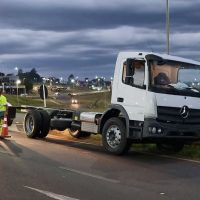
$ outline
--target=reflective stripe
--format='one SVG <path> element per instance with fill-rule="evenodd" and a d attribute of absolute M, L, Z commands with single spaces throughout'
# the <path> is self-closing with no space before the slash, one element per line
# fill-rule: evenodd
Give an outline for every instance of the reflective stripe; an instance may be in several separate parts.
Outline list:
<path fill-rule="evenodd" d="M 1 95 L 0 96 L 0 111 L 6 111 L 7 107 L 7 100 L 5 96 Z"/>

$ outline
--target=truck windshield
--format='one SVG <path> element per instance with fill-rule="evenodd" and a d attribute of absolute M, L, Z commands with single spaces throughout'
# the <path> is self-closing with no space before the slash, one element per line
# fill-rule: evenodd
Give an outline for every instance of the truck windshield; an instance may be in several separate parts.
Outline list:
<path fill-rule="evenodd" d="M 157 61 L 152 61 L 150 65 L 151 70 L 150 79 L 150 88 L 156 92 L 163 93 L 182 95 L 193 96 L 200 96 L 200 66 L 186 63 L 179 62 L 173 61 L 165 60 L 161 62 Z"/>

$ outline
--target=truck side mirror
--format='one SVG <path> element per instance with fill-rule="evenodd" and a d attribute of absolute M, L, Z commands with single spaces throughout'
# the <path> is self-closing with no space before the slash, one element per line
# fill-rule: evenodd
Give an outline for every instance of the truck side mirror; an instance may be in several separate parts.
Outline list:
<path fill-rule="evenodd" d="M 134 63 L 134 59 L 128 58 L 126 61 L 126 77 L 129 77 L 134 75 L 135 70 Z"/>

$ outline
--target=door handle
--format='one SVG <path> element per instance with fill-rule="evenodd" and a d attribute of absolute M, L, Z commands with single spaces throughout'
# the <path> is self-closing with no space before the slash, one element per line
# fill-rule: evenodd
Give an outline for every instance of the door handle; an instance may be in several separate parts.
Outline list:
<path fill-rule="evenodd" d="M 117 102 L 123 102 L 124 100 L 124 98 L 118 97 L 117 100 Z"/>

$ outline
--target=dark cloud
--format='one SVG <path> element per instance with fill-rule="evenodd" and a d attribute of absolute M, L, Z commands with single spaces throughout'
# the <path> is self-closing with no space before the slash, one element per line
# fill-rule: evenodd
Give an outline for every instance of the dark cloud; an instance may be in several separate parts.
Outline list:
<path fill-rule="evenodd" d="M 39 10 L 28 8 L 21 8 L 17 7 L 9 8 L 2 8 L 2 6 L 0 10 L 1 14 L 0 23 L 1 24 L 6 27 L 10 27 L 25 28 L 33 30 L 49 30 L 62 31 L 77 30 L 91 28 L 107 28 L 119 26 L 123 25 L 136 26 L 143 27 L 146 23 L 146 27 L 153 27 L 151 28 L 159 27 L 163 22 L 165 18 L 164 13 L 156 13 L 152 15 L 151 13 L 146 13 L 146 17 L 144 17 L 144 13 L 139 13 L 131 9 L 111 11 L 109 10 L 101 11 L 103 10 L 82 10 L 62 8 L 43 10 L 39 9 Z"/>
<path fill-rule="evenodd" d="M 130 3 L 130 7 L 121 6 L 115 9 L 109 7 L 106 9 L 98 9 L 98 7 L 90 8 L 81 7 L 77 2 L 77 6 L 72 6 L 63 3 L 59 0 L 58 6 L 51 5 L 51 1 L 45 1 L 49 4 L 42 4 L 40 8 L 33 0 L 31 4 L 25 4 L 24 1 L 19 1 L 20 3 L 9 1 L 2 1 L 0 9 L 0 24 L 6 27 L 15 27 L 36 30 L 49 30 L 62 31 L 77 30 L 91 28 L 107 28 L 125 25 L 143 27 L 158 28 L 160 29 L 165 27 L 164 23 L 165 21 L 165 3 L 162 3 L 162 7 L 159 7 L 158 1 L 154 1 L 154 4 L 147 4 L 144 8 L 142 3 L 140 4 L 136 0 L 135 3 Z M 192 1 L 184 5 L 184 1 L 178 1 L 179 3 L 172 4 L 170 10 L 172 25 L 181 27 L 186 24 L 193 25 L 197 25 L 199 24 L 198 20 L 200 16 L 199 11 L 199 7 L 200 3 Z"/>
<path fill-rule="evenodd" d="M 122 1 L 118 0 L 103 1 L 97 0 L 84 0 L 84 5 L 82 0 L 71 1 L 61 0 L 54 1 L 46 0 L 1 0 L 0 13 L 0 69 L 11 72 L 15 66 L 19 66 L 25 70 L 29 70 L 34 67 L 42 74 L 59 76 L 66 75 L 73 73 L 80 77 L 89 76 L 93 77 L 97 74 L 108 77 L 112 75 L 117 54 L 119 51 L 130 50 L 139 50 L 165 52 L 165 1 L 155 0 L 143 1 L 145 0 L 126 0 Z M 200 5 L 199 1 L 193 0 L 194 1 L 175 0 L 177 1 L 170 1 L 171 41 L 171 52 L 174 54 L 191 58 L 199 59 L 198 54 L 199 50 L 200 36 L 199 20 L 200 16 L 198 9 Z"/>

